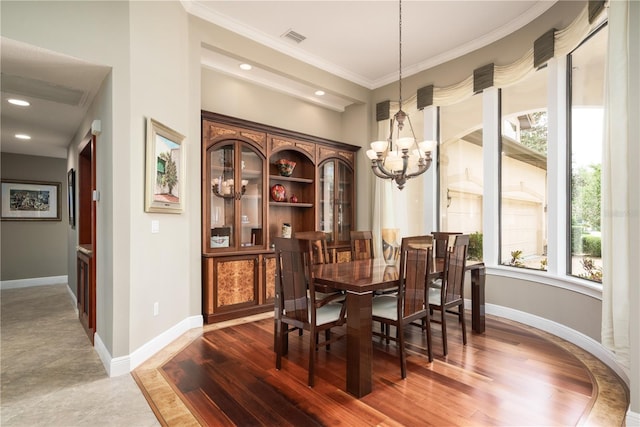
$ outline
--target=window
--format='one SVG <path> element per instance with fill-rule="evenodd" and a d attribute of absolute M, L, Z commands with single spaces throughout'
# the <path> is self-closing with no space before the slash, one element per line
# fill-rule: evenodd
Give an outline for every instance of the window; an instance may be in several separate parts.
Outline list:
<path fill-rule="evenodd" d="M 519 82 L 502 90 L 502 135 L 500 143 L 501 151 L 501 218 L 500 264 L 533 269 L 546 270 L 547 260 L 547 96 L 548 69 L 545 67 Z"/>
<path fill-rule="evenodd" d="M 458 231 L 470 234 L 469 256 L 474 259 L 482 260 L 483 201 L 482 102 L 482 94 L 478 94 L 462 102 L 440 108 L 441 144 L 439 150 L 440 199 L 439 203 L 440 221 L 440 231 Z"/>
<path fill-rule="evenodd" d="M 571 163 L 570 204 L 570 228 L 568 274 L 599 282 L 602 281 L 601 245 L 600 230 L 600 192 L 603 137 L 604 77 L 607 35 L 606 25 L 595 33 L 568 56 L 568 67 L 570 71 L 569 146 L 569 156 Z"/>

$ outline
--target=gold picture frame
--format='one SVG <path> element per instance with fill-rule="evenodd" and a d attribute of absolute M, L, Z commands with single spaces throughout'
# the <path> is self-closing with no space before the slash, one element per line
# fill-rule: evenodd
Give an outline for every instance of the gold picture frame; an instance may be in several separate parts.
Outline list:
<path fill-rule="evenodd" d="M 170 213 L 180 213 L 184 212 L 185 172 L 185 154 L 183 148 L 184 136 L 151 118 L 147 118 L 146 135 L 146 157 L 145 212 Z"/>

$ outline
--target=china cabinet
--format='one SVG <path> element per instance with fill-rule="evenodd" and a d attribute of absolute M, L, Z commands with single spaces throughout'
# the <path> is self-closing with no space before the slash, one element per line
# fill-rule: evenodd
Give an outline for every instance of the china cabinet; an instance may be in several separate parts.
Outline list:
<path fill-rule="evenodd" d="M 332 250 L 338 259 L 343 259 L 349 248 L 349 232 L 353 227 L 355 210 L 352 205 L 354 186 L 355 153 L 359 147 L 203 111 L 202 116 L 202 255 L 203 311 L 205 322 L 210 323 L 272 310 L 275 293 L 275 260 L 273 252 L 273 239 L 299 231 L 322 230 L 328 233 Z"/>

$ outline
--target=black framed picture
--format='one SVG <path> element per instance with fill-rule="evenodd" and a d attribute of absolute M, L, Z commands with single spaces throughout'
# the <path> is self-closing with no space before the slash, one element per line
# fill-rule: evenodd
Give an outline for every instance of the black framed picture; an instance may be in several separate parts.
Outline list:
<path fill-rule="evenodd" d="M 2 179 L 1 200 L 1 220 L 6 221 L 12 220 L 17 221 L 33 220 L 40 221 L 44 220 L 55 221 L 61 221 L 61 210 L 59 202 L 61 186 L 60 182 L 26 181 Z"/>
<path fill-rule="evenodd" d="M 72 228 L 75 228 L 76 217 L 75 212 L 75 171 L 73 168 L 68 171 L 68 205 L 69 223 Z"/>

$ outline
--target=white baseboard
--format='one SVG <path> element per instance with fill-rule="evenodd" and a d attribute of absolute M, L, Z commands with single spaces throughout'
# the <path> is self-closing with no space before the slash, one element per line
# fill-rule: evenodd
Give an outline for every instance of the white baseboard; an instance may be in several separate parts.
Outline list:
<path fill-rule="evenodd" d="M 75 312 L 75 313 L 77 317 L 79 313 L 77 303 L 77 297 L 73 292 L 70 286 L 68 285 L 67 284 L 67 289 L 70 299 L 70 301 Z"/>
<path fill-rule="evenodd" d="M 629 427 L 636 426 L 640 426 L 640 413 L 629 411 L 627 412 L 626 421 L 626 426 Z"/>
<path fill-rule="evenodd" d="M 23 288 L 27 287 L 38 286 L 52 285 L 61 284 L 68 284 L 68 278 L 67 274 L 62 276 L 55 276 L 32 278 L 0 281 L 0 289 L 4 290 L 5 289 Z"/>
<path fill-rule="evenodd" d="M 94 347 L 110 377 L 118 376 L 130 373 L 135 368 L 168 345 L 187 331 L 191 329 L 198 328 L 203 326 L 203 319 L 201 315 L 197 315 L 185 319 L 146 343 L 129 355 L 113 358 L 102 341 L 97 332 L 94 337 Z"/>

